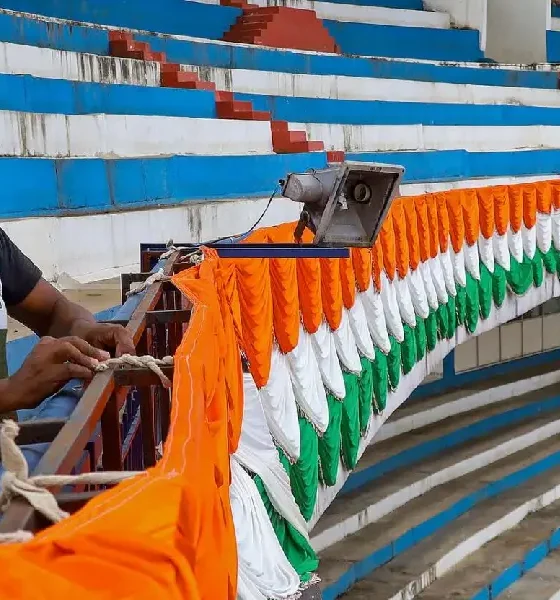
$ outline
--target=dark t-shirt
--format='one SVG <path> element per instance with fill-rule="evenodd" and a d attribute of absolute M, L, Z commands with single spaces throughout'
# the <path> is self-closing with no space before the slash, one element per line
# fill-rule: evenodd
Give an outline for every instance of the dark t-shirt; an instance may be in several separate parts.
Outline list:
<path fill-rule="evenodd" d="M 0 280 L 2 287 L 2 298 L 7 306 L 13 306 L 18 304 L 23 301 L 36 286 L 42 275 L 40 269 L 25 255 L 21 251 L 11 240 L 5 232 L 0 227 Z"/>
<path fill-rule="evenodd" d="M 16 305 L 23 301 L 35 287 L 42 275 L 40 271 L 28 257 L 24 255 L 10 239 L 0 227 L 0 283 L 1 287 L 0 314 L 0 378 L 8 377 L 8 371 L 6 357 L 6 346 L 8 322 L 7 307 Z M 7 417 L 15 418 L 15 414 L 5 415 L 0 415 L 3 419 Z"/>

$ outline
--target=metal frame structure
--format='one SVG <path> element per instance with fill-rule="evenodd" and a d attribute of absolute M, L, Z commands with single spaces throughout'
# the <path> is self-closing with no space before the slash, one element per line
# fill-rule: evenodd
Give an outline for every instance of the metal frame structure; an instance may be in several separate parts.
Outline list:
<path fill-rule="evenodd" d="M 164 389 L 159 378 L 148 369 L 138 368 L 121 368 L 98 373 L 85 390 L 73 413 L 66 419 L 50 419 L 22 422 L 17 440 L 17 444 L 51 443 L 32 475 L 70 474 L 76 472 L 85 453 L 89 456 L 87 467 L 91 470 L 141 470 L 155 465 L 158 457 L 158 445 L 167 437 L 170 415 L 170 391 Z M 179 291 L 168 281 L 154 283 L 149 289 L 126 302 L 113 322 L 122 323 L 132 335 L 138 354 L 149 354 L 157 358 L 174 354 L 190 317 L 190 311 Z M 14 498 L 0 522 L 0 532 L 12 532 L 20 529 L 37 532 L 50 525 L 23 498 Z M 65 490 L 55 495 L 61 508 L 71 513 L 79 509 L 92 498 L 103 491 L 102 486 L 94 489 Z M 175 252 L 163 266 L 166 275 L 172 275 L 178 267 L 179 254 Z M 140 275 L 123 275 L 123 297 L 131 281 L 142 281 L 150 274 L 146 272 Z M 148 271 L 155 261 L 147 252 L 141 252 L 142 271 Z M 173 368 L 163 368 L 166 375 L 172 380 Z"/>

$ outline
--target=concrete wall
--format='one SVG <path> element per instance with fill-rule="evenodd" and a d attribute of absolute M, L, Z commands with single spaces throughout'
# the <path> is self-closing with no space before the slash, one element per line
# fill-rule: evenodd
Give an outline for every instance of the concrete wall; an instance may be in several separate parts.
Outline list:
<path fill-rule="evenodd" d="M 487 15 L 486 48 L 486 57 L 497 61 L 509 63 L 532 63 L 547 62 L 547 38 L 546 34 L 551 22 L 551 0 L 532 0 L 528 2 L 524 0 L 488 0 Z"/>
<path fill-rule="evenodd" d="M 472 339 L 456 348 L 455 353 L 455 368 L 457 373 L 463 372 L 517 359 L 560 348 L 560 302 L 555 298 L 521 318 L 483 334 L 479 337 Z"/>
<path fill-rule="evenodd" d="M 453 26 L 459 28 L 468 28 L 480 31 L 480 48 L 484 51 L 486 44 L 487 0 L 424 0 L 424 9 L 431 11 L 441 11 L 449 14 Z"/>

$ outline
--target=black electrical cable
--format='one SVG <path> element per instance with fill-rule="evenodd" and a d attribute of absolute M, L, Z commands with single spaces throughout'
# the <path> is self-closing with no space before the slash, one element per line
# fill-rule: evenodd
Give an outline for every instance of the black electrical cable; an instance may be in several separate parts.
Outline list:
<path fill-rule="evenodd" d="M 268 211 L 271 205 L 274 198 L 275 198 L 280 186 L 277 185 L 268 200 L 267 204 L 265 208 L 255 223 L 251 227 L 250 229 L 243 233 L 236 236 L 226 236 L 202 243 L 200 246 L 218 243 L 224 240 L 240 237 L 244 237 L 248 235 L 254 231 L 258 226 Z"/>

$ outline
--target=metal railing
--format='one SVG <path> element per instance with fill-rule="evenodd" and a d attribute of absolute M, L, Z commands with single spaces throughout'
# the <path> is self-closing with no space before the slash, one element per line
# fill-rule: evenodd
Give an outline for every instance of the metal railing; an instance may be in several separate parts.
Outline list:
<path fill-rule="evenodd" d="M 17 440 L 18 445 L 46 443 L 50 444 L 31 475 L 69 474 L 94 470 L 116 471 L 125 470 L 137 471 L 155 465 L 169 429 L 171 405 L 171 392 L 163 387 L 160 380 L 147 368 L 120 368 L 98 373 L 87 387 L 72 414 L 66 419 L 48 419 L 22 422 Z M 175 354 L 190 316 L 190 311 L 183 296 L 169 281 L 156 282 L 144 292 L 127 300 L 113 322 L 122 323 L 132 335 L 138 355 L 149 354 L 157 358 Z M 23 498 L 14 498 L 0 521 L 0 532 L 6 533 L 22 529 L 36 532 L 50 525 Z M 145 280 L 150 274 L 150 269 L 163 267 L 165 275 L 170 275 L 181 268 L 179 254 L 175 253 L 163 264 L 157 261 L 163 250 L 141 247 L 141 273 L 122 275 L 123 300 L 132 283 Z M 62 509 L 72 513 L 104 490 L 99 486 L 91 489 L 77 488 L 56 493 L 57 500 Z M 173 377 L 173 367 L 162 367 L 169 380 Z"/>

